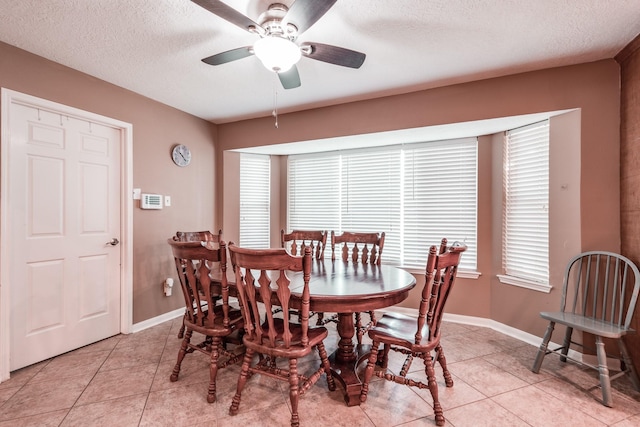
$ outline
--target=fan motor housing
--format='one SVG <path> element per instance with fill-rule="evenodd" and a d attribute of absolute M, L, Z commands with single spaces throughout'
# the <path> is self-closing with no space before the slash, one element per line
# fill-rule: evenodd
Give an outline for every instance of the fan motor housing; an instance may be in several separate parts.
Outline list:
<path fill-rule="evenodd" d="M 274 35 L 287 38 L 292 41 L 296 39 L 298 30 L 294 24 L 288 23 L 283 28 L 282 20 L 289 10 L 287 6 L 281 3 L 272 3 L 265 12 L 260 15 L 257 22 L 265 31 L 267 36 L 270 36 Z"/>

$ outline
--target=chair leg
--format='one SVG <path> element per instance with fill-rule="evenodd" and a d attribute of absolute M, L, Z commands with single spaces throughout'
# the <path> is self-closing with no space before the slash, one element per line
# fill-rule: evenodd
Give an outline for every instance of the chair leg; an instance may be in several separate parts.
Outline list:
<path fill-rule="evenodd" d="M 358 345 L 362 345 L 362 338 L 364 334 L 364 331 L 362 327 L 361 314 L 360 312 L 356 312 L 355 315 L 355 328 L 357 336 L 357 341 Z"/>
<path fill-rule="evenodd" d="M 355 328 L 357 336 L 357 342 L 361 346 L 363 337 L 370 327 L 374 326 L 377 322 L 374 311 L 367 311 L 370 318 L 370 322 L 365 326 L 363 326 L 362 321 L 362 312 L 355 312 Z"/>
<path fill-rule="evenodd" d="M 210 381 L 207 398 L 208 403 L 213 403 L 216 399 L 216 380 L 218 368 L 219 350 L 222 345 L 222 341 L 220 337 L 213 337 L 212 342 L 211 348 L 210 363 Z"/>
<path fill-rule="evenodd" d="M 299 395 L 299 379 L 297 369 L 297 359 L 293 358 L 289 360 L 289 393 L 291 404 L 292 417 L 291 418 L 291 427 L 299 427 L 299 423 L 300 423 L 298 411 Z"/>
<path fill-rule="evenodd" d="M 175 366 L 170 377 L 170 381 L 173 382 L 177 381 L 181 367 L 181 364 L 186 354 L 193 332 L 192 330 L 188 329 L 185 334 L 183 339 L 181 345 L 178 355 L 177 361 Z"/>
<path fill-rule="evenodd" d="M 327 378 L 328 388 L 331 392 L 332 391 L 336 390 L 335 380 L 332 375 L 331 370 L 330 364 L 326 350 L 323 342 L 319 342 L 317 345 L 317 349 L 325 374 Z"/>
<path fill-rule="evenodd" d="M 276 370 L 277 368 L 277 360 L 275 356 L 270 356 L 268 359 L 268 365 L 269 365 L 271 370 Z"/>
<path fill-rule="evenodd" d="M 445 420 L 442 407 L 439 401 L 438 392 L 438 388 L 437 383 L 435 377 L 435 371 L 433 365 L 433 359 L 430 354 L 426 354 L 424 358 L 425 370 L 427 377 L 427 381 L 428 387 L 432 396 L 436 425 L 439 426 L 444 426 Z"/>
<path fill-rule="evenodd" d="M 378 349 L 377 365 L 381 367 L 382 369 L 386 369 L 388 366 L 388 358 L 390 349 L 390 345 L 385 343 L 382 350 Z"/>
<path fill-rule="evenodd" d="M 573 330 L 573 328 L 571 327 L 567 327 L 564 338 L 563 345 L 561 352 L 562 356 L 560 357 L 560 361 L 566 364 L 567 358 L 563 356 L 567 356 L 569 349 L 571 345 L 571 338 Z"/>
<path fill-rule="evenodd" d="M 612 401 L 610 381 L 609 371 L 607 365 L 607 359 L 605 347 L 604 342 L 601 336 L 596 336 L 596 347 L 598 363 L 598 367 L 602 392 L 603 400 L 603 404 L 608 407 L 612 407 Z"/>
<path fill-rule="evenodd" d="M 618 339 L 618 344 L 625 366 L 625 371 L 631 381 L 633 386 L 636 391 L 640 391 L 640 381 L 632 359 L 628 350 L 622 338 Z"/>
<path fill-rule="evenodd" d="M 550 340 L 555 326 L 555 322 L 550 322 L 548 327 L 546 331 L 541 344 L 539 348 L 532 368 L 532 372 L 539 373 L 543 360 L 547 353 L 548 348 L 548 344 Z"/>
<path fill-rule="evenodd" d="M 374 341 L 371 348 L 371 352 L 368 359 L 367 365 L 365 369 L 364 376 L 362 383 L 361 393 L 360 398 L 360 402 L 362 403 L 366 402 L 367 398 L 369 383 L 373 374 L 376 361 L 378 357 L 378 350 L 379 342 Z"/>
<path fill-rule="evenodd" d="M 185 327 L 184 320 L 184 316 L 182 319 L 182 323 L 181 327 L 177 336 L 180 340 L 181 339 L 184 337 Z"/>
<path fill-rule="evenodd" d="M 400 378 L 401 377 L 406 377 L 407 374 L 410 368 L 414 358 L 413 354 L 408 354 L 399 373 Z"/>
<path fill-rule="evenodd" d="M 442 368 L 446 386 L 449 387 L 453 387 L 453 380 L 451 375 L 449 371 L 448 371 L 446 359 L 441 345 L 439 344 L 435 349 L 438 363 L 440 364 Z"/>
<path fill-rule="evenodd" d="M 250 364 L 253 358 L 255 351 L 247 348 L 245 354 L 245 355 L 238 380 L 236 393 L 232 399 L 232 403 L 229 410 L 229 415 L 237 415 L 241 398 L 241 394 L 243 389 L 246 384 L 248 377 Z"/>
<path fill-rule="evenodd" d="M 377 319 L 375 315 L 375 313 L 372 309 L 372 311 L 369 311 L 368 313 L 370 317 L 370 321 L 372 326 L 375 326 L 377 323 Z"/>

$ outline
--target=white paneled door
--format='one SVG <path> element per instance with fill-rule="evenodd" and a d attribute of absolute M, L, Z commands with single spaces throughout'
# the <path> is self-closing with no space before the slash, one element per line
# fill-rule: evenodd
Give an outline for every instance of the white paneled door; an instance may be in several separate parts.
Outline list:
<path fill-rule="evenodd" d="M 119 333 L 121 316 L 120 233 L 121 204 L 120 189 L 120 129 L 56 111 L 12 102 L 9 117 L 10 134 L 8 152 L 8 218 L 10 241 L 10 370 L 14 370 Z"/>

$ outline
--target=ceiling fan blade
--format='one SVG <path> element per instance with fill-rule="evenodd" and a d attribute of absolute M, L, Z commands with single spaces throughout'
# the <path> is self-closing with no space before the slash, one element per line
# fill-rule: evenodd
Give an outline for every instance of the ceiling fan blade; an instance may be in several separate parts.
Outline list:
<path fill-rule="evenodd" d="M 283 25 L 290 23 L 296 26 L 298 30 L 298 35 L 304 32 L 318 20 L 335 4 L 337 0 L 296 0 L 291 6 L 282 21 Z"/>
<path fill-rule="evenodd" d="M 250 56 L 254 54 L 251 46 L 242 47 L 234 49 L 213 55 L 209 57 L 202 59 L 202 61 L 210 65 L 219 65 L 244 58 Z"/>
<path fill-rule="evenodd" d="M 195 3 L 214 14 L 243 29 L 250 32 L 256 32 L 263 34 L 264 30 L 261 26 L 246 16 L 219 0 L 191 0 Z"/>
<path fill-rule="evenodd" d="M 284 89 L 291 89 L 296 88 L 301 86 L 301 83 L 298 71 L 296 66 L 294 65 L 289 71 L 277 73 L 281 83 Z"/>
<path fill-rule="evenodd" d="M 357 69 L 362 65 L 366 57 L 366 54 L 341 47 L 313 42 L 314 43 L 303 43 L 301 46 L 301 50 L 304 55 L 310 58 L 321 61 L 333 64 Z"/>

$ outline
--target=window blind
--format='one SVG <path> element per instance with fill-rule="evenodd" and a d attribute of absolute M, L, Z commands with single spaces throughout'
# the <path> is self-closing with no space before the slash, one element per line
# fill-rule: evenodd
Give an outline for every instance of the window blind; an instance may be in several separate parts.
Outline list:
<path fill-rule="evenodd" d="M 424 268 L 429 247 L 445 237 L 451 241 L 464 241 L 469 247 L 462 259 L 461 269 L 476 270 L 477 141 L 474 137 L 469 139 L 400 145 L 376 148 L 348 150 L 337 152 L 290 156 L 288 162 L 288 229 L 321 229 L 330 231 L 385 232 L 383 262 L 409 267 Z"/>
<path fill-rule="evenodd" d="M 241 153 L 240 160 L 240 246 L 255 248 L 270 248 L 270 157 L 266 155 L 261 155 Z"/>
<path fill-rule="evenodd" d="M 307 230 L 323 230 L 328 231 L 340 229 L 340 156 L 336 153 L 323 153 L 322 155 L 290 156 L 288 160 L 288 232 L 294 229 Z"/>
<path fill-rule="evenodd" d="M 477 142 L 474 138 L 451 141 L 439 141 L 426 144 L 410 145 L 405 148 L 403 197 L 404 195 L 404 234 L 402 239 L 404 244 L 403 262 L 412 266 L 423 266 L 426 261 L 426 254 L 430 245 L 439 243 L 442 238 L 447 238 L 450 244 L 457 241 L 467 244 L 467 250 L 461 259 L 461 269 L 476 270 L 477 248 Z"/>
<path fill-rule="evenodd" d="M 549 262 L 548 251 L 549 229 L 549 126 L 548 121 L 538 123 L 509 131 L 505 139 L 504 205 L 503 214 L 503 270 L 506 275 L 548 285 L 549 281 Z"/>
<path fill-rule="evenodd" d="M 337 232 L 349 231 L 354 232 L 385 232 L 385 240 L 383 250 L 383 259 L 387 262 L 397 264 L 401 262 L 400 254 L 401 222 L 401 194 L 399 190 L 401 174 L 401 150 L 397 147 L 392 149 L 367 149 L 348 152 L 342 155 L 342 176 L 340 199 L 340 218 L 341 222 Z"/>

